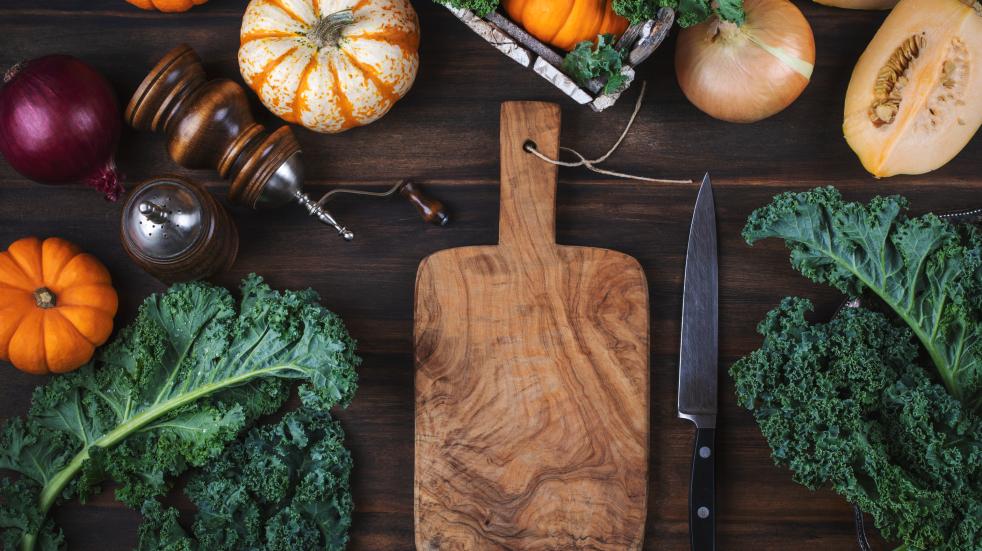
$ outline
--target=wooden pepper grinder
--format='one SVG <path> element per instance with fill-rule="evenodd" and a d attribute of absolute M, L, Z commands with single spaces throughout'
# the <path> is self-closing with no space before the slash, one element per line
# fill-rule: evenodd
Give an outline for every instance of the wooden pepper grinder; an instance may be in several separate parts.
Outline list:
<path fill-rule="evenodd" d="M 303 167 L 300 147 L 291 129 L 285 125 L 270 133 L 253 118 L 244 89 L 236 82 L 226 79 L 207 80 L 200 58 L 188 45 L 182 44 L 169 52 L 151 71 L 131 98 L 124 115 L 128 124 L 139 130 L 162 131 L 167 134 L 169 154 L 174 161 L 188 169 L 215 168 L 222 177 L 230 180 L 229 199 L 256 209 L 275 208 L 295 201 L 307 209 L 308 213 L 333 228 L 346 240 L 353 239 L 353 233 L 339 223 L 330 212 L 323 208 L 327 195 L 316 202 L 303 192 Z M 446 212 L 429 217 L 420 205 L 443 205 L 424 197 L 416 187 L 403 195 L 418 208 L 426 220 L 446 219 Z"/>
<path fill-rule="evenodd" d="M 165 283 L 203 279 L 230 269 L 237 255 L 239 239 L 236 227 L 223 207 L 201 185 L 176 177 L 168 176 L 151 180 L 140 185 L 130 192 L 123 208 L 121 223 L 121 241 L 127 253 L 139 266 Z"/>

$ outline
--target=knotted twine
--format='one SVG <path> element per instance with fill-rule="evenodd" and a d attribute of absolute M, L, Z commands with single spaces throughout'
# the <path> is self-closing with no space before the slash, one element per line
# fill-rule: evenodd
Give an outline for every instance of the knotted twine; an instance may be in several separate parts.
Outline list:
<path fill-rule="evenodd" d="M 637 117 L 643 102 L 647 82 L 642 82 L 642 86 L 632 114 L 619 138 L 605 154 L 595 159 L 588 159 L 576 150 L 566 147 L 560 147 L 561 151 L 566 151 L 577 157 L 579 161 L 565 161 L 550 158 L 538 150 L 533 142 L 527 142 L 524 146 L 525 151 L 534 155 L 545 162 L 558 166 L 569 167 L 578 167 L 582 166 L 596 173 L 616 177 L 657 183 L 674 184 L 692 184 L 693 180 L 676 180 L 651 178 L 613 171 L 596 166 L 606 161 L 619 147 L 626 137 Z"/>

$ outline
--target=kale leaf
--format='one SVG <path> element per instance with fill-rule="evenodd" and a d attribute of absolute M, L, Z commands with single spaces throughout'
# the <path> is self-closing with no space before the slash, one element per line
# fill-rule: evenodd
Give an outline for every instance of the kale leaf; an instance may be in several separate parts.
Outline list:
<path fill-rule="evenodd" d="M 615 12 L 629 20 L 632 24 L 641 23 L 650 19 L 655 19 L 659 8 L 664 7 L 677 8 L 678 0 L 614 0 L 613 4 L 613 8 Z"/>
<path fill-rule="evenodd" d="M 349 485 L 352 462 L 350 454 L 343 444 L 344 435 L 341 426 L 325 411 L 303 407 L 288 414 L 276 425 L 253 428 L 242 442 L 232 443 L 219 458 L 191 477 L 185 492 L 198 509 L 190 536 L 180 526 L 176 509 L 162 507 L 156 500 L 148 500 L 143 509 L 145 520 L 140 529 L 139 551 L 237 551 L 243 549 L 286 551 L 301 549 L 343 550 L 347 544 L 353 506 Z"/>
<path fill-rule="evenodd" d="M 906 217 L 907 203 L 902 197 L 877 197 L 868 204 L 844 202 L 836 188 L 826 187 L 802 193 L 789 192 L 776 196 L 771 204 L 754 212 L 742 233 L 749 244 L 769 236 L 784 239 L 791 251 L 791 261 L 794 268 L 813 281 L 830 285 L 851 296 L 858 296 L 866 291 L 878 297 L 908 325 L 924 347 L 948 391 L 971 409 L 978 412 L 982 395 L 982 235 L 972 226 L 951 224 L 932 214 L 911 218 Z"/>
<path fill-rule="evenodd" d="M 904 541 L 907 549 L 957 551 L 982 548 L 982 420 L 928 377 L 928 372 L 916 363 L 919 348 L 912 331 L 880 314 L 861 308 L 846 308 L 829 323 L 811 325 L 804 317 L 812 305 L 804 299 L 786 298 L 757 328 L 764 337 L 763 347 L 731 366 L 739 403 L 752 411 L 777 463 L 789 466 L 798 482 L 810 488 L 829 486 L 872 516 L 883 537 Z"/>
<path fill-rule="evenodd" d="M 436 0 L 438 2 L 455 8 L 469 10 L 482 17 L 496 10 L 499 6 L 500 0 Z"/>
<path fill-rule="evenodd" d="M 591 41 L 582 41 L 564 57 L 562 64 L 562 70 L 583 86 L 592 78 L 606 78 L 606 83 L 602 91 L 607 94 L 615 93 L 622 90 L 627 82 L 627 77 L 621 73 L 623 65 L 622 53 L 614 47 L 615 39 L 611 34 L 598 35 L 596 45 Z"/>
<path fill-rule="evenodd" d="M 677 0 L 676 17 L 681 27 L 686 28 L 700 23 L 710 17 L 712 10 L 709 0 Z"/>
<path fill-rule="evenodd" d="M 682 28 L 687 28 L 701 23 L 714 15 L 739 25 L 745 23 L 745 12 L 743 6 L 743 0 L 719 0 L 715 4 L 709 0 L 614 0 L 614 11 L 628 19 L 633 23 L 639 23 L 656 17 L 659 8 L 666 7 L 674 9 L 676 13 L 676 20 Z"/>
<path fill-rule="evenodd" d="M 120 483 L 116 496 L 133 507 L 168 490 L 168 479 L 219 454 L 247 423 L 280 407 L 287 397 L 289 381 L 304 381 L 299 393 L 304 404 L 324 409 L 349 403 L 356 388 L 354 344 L 339 317 L 319 305 L 314 291 L 276 292 L 254 274 L 243 281 L 241 302 L 237 310 L 229 291 L 202 283 L 177 284 L 163 294 L 147 298 L 134 322 L 98 353 L 94 361 L 73 373 L 57 377 L 35 391 L 29 416 L 7 422 L 0 432 L 0 468 L 20 474 L 19 480 L 0 479 L 0 540 L 8 547 L 19 540 L 23 550 L 62 548 L 60 532 L 45 516 L 58 499 L 85 498 L 107 477 Z"/>
<path fill-rule="evenodd" d="M 979 413 L 982 384 L 982 234 L 972 226 L 951 224 L 931 214 L 913 218 L 906 216 L 907 202 L 901 197 L 878 197 L 866 204 L 844 202 L 837 190 L 829 186 L 802 193 L 784 193 L 751 215 L 743 234 L 749 244 L 770 236 L 784 239 L 791 252 L 792 266 L 813 281 L 829 285 L 886 313 L 847 307 L 827 324 L 809 324 L 804 315 L 812 306 L 802 299 L 787 299 L 757 328 L 764 336 L 763 346 L 731 367 L 740 403 L 752 410 L 776 460 L 792 469 L 797 481 L 809 487 L 829 486 L 871 515 L 884 537 L 903 541 L 905 549 L 937 549 L 947 551 L 982 548 L 982 417 Z M 934 365 L 925 370 L 922 360 Z"/>
<path fill-rule="evenodd" d="M 716 13 L 721 19 L 732 22 L 738 25 L 742 25 L 746 19 L 746 15 L 743 4 L 743 0 L 717 0 L 718 5 L 714 8 Z"/>

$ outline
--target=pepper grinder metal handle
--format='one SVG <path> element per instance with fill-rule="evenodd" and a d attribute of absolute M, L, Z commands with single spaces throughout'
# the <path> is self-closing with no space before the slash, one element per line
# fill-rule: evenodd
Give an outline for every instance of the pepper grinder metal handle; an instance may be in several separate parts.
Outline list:
<path fill-rule="evenodd" d="M 301 205 L 307 210 L 310 215 L 315 217 L 322 222 L 335 228 L 340 236 L 347 241 L 351 241 L 354 237 L 354 233 L 343 226 L 334 218 L 332 214 L 314 201 L 307 195 L 300 190 L 296 190 L 293 195 Z"/>

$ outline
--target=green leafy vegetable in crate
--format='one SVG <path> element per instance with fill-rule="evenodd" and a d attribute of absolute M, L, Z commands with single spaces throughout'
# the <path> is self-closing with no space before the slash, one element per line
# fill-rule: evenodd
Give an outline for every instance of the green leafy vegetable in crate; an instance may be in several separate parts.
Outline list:
<path fill-rule="evenodd" d="M 714 13 L 718 13 L 728 20 L 741 23 L 742 0 L 725 0 L 716 7 L 708 0 L 613 0 L 611 5 L 614 12 L 632 23 L 637 23 L 656 18 L 657 11 L 663 7 L 673 8 L 678 15 L 677 19 L 682 27 L 688 27 L 699 23 L 707 19 Z M 498 8 L 502 0 L 437 0 L 450 6 L 470 10 L 480 16 L 485 16 Z M 563 12 L 568 15 L 571 10 L 558 9 L 575 2 L 577 0 L 537 0 L 543 2 L 548 1 L 557 5 L 557 10 L 545 9 L 543 13 Z M 601 34 L 607 31 L 594 30 L 592 35 Z M 505 2 L 516 2 L 520 0 L 505 0 Z M 519 21 L 526 26 L 530 23 Z M 532 22 L 533 26 L 539 22 Z"/>
<path fill-rule="evenodd" d="M 599 35 L 596 45 L 589 41 L 580 42 L 563 60 L 563 71 L 582 84 L 591 79 L 601 77 L 606 77 L 606 83 L 602 92 L 609 94 L 620 91 L 626 85 L 626 78 L 620 73 L 623 66 L 622 54 L 613 46 L 614 40 L 613 35 Z"/>

